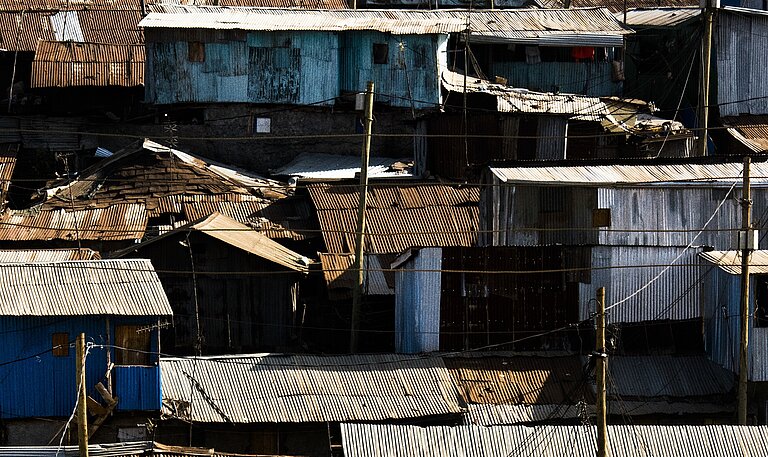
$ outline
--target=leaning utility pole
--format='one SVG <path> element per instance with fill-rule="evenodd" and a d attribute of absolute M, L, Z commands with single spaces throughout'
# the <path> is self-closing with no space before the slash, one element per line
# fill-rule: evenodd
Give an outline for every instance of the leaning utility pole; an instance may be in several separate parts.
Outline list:
<path fill-rule="evenodd" d="M 701 92 L 699 111 L 699 121 L 700 133 L 697 150 L 699 156 L 705 156 L 707 151 L 708 129 L 708 117 L 711 67 L 712 42 L 714 9 L 711 4 L 719 0 L 704 0 L 707 5 L 703 8 L 704 28 L 701 58 L 702 67 Z"/>
<path fill-rule="evenodd" d="M 373 116 L 374 81 L 368 81 L 365 96 L 364 119 L 365 135 L 362 149 L 359 197 L 358 219 L 353 270 L 357 272 L 357 279 L 354 285 L 352 307 L 350 343 L 350 352 L 357 352 L 361 310 L 361 302 L 364 277 L 364 253 L 365 214 L 368 186 L 368 170 L 370 151 Z"/>
<path fill-rule="evenodd" d="M 605 340 L 605 288 L 602 287 L 597 290 L 596 303 L 596 349 L 594 355 L 596 358 L 595 370 L 596 368 L 596 389 L 597 393 L 596 406 L 597 440 L 597 457 L 608 457 L 607 430 L 606 415 L 607 417 L 606 382 L 607 354 Z"/>
<path fill-rule="evenodd" d="M 745 157 L 743 163 L 743 187 L 741 203 L 742 209 L 742 232 L 739 237 L 742 251 L 741 278 L 740 324 L 740 348 L 739 371 L 738 400 L 738 425 L 747 425 L 747 407 L 748 363 L 749 311 L 749 297 L 750 278 L 749 274 L 750 258 L 754 240 L 751 224 L 751 209 L 752 205 L 750 183 L 750 157 Z"/>
<path fill-rule="evenodd" d="M 76 343 L 76 384 L 78 388 L 76 413 L 77 417 L 79 453 L 80 457 L 88 457 L 88 440 L 87 405 L 85 359 L 85 333 L 80 333 L 77 338 Z"/>

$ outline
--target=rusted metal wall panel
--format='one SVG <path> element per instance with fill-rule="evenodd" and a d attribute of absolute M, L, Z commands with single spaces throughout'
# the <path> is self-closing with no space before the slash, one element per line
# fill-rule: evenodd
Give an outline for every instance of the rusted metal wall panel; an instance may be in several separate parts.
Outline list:
<path fill-rule="evenodd" d="M 31 88 L 50 87 L 97 86 L 119 86 L 130 87 L 143 85 L 144 75 L 144 45 L 118 45 L 87 43 L 39 41 L 33 62 Z"/>

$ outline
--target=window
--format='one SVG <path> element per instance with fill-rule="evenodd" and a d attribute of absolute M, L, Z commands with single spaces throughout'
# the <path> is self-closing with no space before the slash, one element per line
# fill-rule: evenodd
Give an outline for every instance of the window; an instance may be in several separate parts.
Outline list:
<path fill-rule="evenodd" d="M 260 134 L 271 133 L 271 118 L 261 117 L 254 117 L 253 120 L 252 132 L 255 134 Z"/>
<path fill-rule="evenodd" d="M 205 62 L 205 44 L 201 42 L 195 41 L 193 42 L 188 42 L 188 60 L 191 62 Z"/>
<path fill-rule="evenodd" d="M 123 349 L 116 349 L 116 365 L 150 365 L 151 338 L 152 332 L 139 326 L 131 325 L 124 325 L 115 327 L 115 345 Z"/>
<path fill-rule="evenodd" d="M 754 299 L 755 307 L 754 316 L 755 318 L 754 323 L 755 327 L 768 327 L 768 275 L 753 275 L 755 295 Z"/>
<path fill-rule="evenodd" d="M 69 353 L 69 333 L 54 333 L 52 336 L 52 353 L 54 357 L 68 357 Z"/>
<path fill-rule="evenodd" d="M 384 43 L 373 43 L 373 64 L 388 64 L 388 52 L 389 54 L 388 44 Z"/>
<path fill-rule="evenodd" d="M 596 228 L 601 227 L 609 227 L 611 224 L 611 212 L 610 208 L 598 208 L 593 210 L 592 215 L 592 226 Z"/>

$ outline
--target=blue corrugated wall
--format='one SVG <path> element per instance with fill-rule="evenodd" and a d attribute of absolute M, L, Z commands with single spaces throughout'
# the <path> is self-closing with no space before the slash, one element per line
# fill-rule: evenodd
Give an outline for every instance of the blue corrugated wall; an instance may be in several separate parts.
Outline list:
<path fill-rule="evenodd" d="M 119 398 L 118 410 L 123 411 L 156 411 L 160 410 L 162 403 L 160 376 L 159 370 L 157 366 L 116 366 L 114 370 L 114 379 L 115 391 Z"/>
<path fill-rule="evenodd" d="M 76 400 L 75 365 L 76 349 L 71 346 L 68 357 L 54 357 L 50 351 L 38 356 L 34 355 L 51 349 L 53 333 L 68 333 L 72 342 L 81 331 L 85 333 L 88 341 L 98 344 L 107 342 L 106 321 L 104 317 L 58 317 L 52 318 L 0 317 L 0 334 L 3 342 L 0 346 L 0 372 L 0 417 L 6 419 L 33 417 L 62 417 L 71 415 Z M 94 387 L 96 383 L 103 380 L 107 369 L 105 349 L 92 348 L 86 362 L 86 380 L 88 393 L 96 399 L 100 398 Z M 160 389 L 151 383 L 130 386 L 129 390 L 144 390 L 139 394 L 143 398 L 152 398 Z M 110 333 L 114 336 L 114 325 L 148 323 L 152 320 L 129 318 L 112 318 Z M 159 404 L 152 404 L 152 409 L 159 410 Z M 156 372 L 160 369 L 155 366 L 148 369 Z M 31 356 L 35 356 L 26 360 L 10 363 Z"/>
<path fill-rule="evenodd" d="M 704 312 L 704 325 L 706 350 L 711 360 L 734 372 L 738 371 L 739 359 L 740 325 L 740 275 L 731 275 L 715 267 L 708 276 Z M 750 296 L 754 298 L 754 287 L 750 287 Z M 751 312 L 754 310 L 754 304 L 750 303 Z M 753 327 L 751 318 L 750 320 L 750 333 Z M 754 345 L 757 341 L 751 341 L 750 345 Z"/>
<path fill-rule="evenodd" d="M 440 103 L 440 92 L 439 69 L 447 66 L 447 55 L 444 51 L 447 43 L 447 35 L 408 35 L 398 36 L 372 31 L 346 32 L 344 36 L 344 48 L 342 52 L 342 90 L 346 92 L 363 92 L 366 88 L 367 81 L 372 80 L 375 84 L 376 100 L 394 106 L 419 109 L 434 108 Z M 387 64 L 376 64 L 373 60 L 373 44 L 386 44 L 388 48 Z"/>
<path fill-rule="evenodd" d="M 582 63 L 578 62 L 544 62 L 533 64 L 522 62 L 496 62 L 491 65 L 489 77 L 498 76 L 507 78 L 509 86 L 545 92 L 555 92 L 572 93 L 593 96 L 603 96 L 622 95 L 623 82 L 613 82 L 611 62 Z"/>
<path fill-rule="evenodd" d="M 376 92 L 389 95 L 378 100 L 402 107 L 429 108 L 440 102 L 439 72 L 438 65 L 445 66 L 447 35 L 412 35 L 396 37 L 385 33 L 361 31 L 339 33 L 306 31 L 302 32 L 248 32 L 242 41 L 233 33 L 226 40 L 205 43 L 205 59 L 201 62 L 190 62 L 187 41 L 152 41 L 151 35 L 147 43 L 146 96 L 149 102 L 161 104 L 207 102 L 236 102 L 274 104 L 331 105 L 342 92 L 363 92 L 369 79 L 376 82 Z M 373 43 L 388 44 L 388 63 L 373 64 Z"/>

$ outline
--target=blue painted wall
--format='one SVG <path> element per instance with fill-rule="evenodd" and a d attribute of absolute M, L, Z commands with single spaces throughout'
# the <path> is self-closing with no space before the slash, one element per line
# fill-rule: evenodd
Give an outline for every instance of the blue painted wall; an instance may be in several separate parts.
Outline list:
<path fill-rule="evenodd" d="M 148 102 L 160 104 L 210 102 L 234 102 L 271 104 L 332 105 L 342 92 L 364 92 L 367 80 L 375 80 L 377 92 L 390 95 L 378 99 L 394 106 L 411 107 L 414 98 L 416 108 L 432 107 L 440 101 L 438 64 L 445 66 L 446 58 L 447 35 L 411 35 L 399 37 L 377 32 L 359 31 L 338 33 L 330 32 L 221 32 L 226 39 L 205 41 L 205 59 L 201 62 L 189 61 L 188 41 L 182 41 L 176 32 L 147 31 L 146 94 Z M 373 43 L 388 44 L 388 64 L 373 64 Z"/>
<path fill-rule="evenodd" d="M 364 92 L 369 79 L 375 82 L 376 101 L 388 103 L 392 106 L 420 109 L 435 108 L 440 102 L 440 91 L 439 68 L 447 67 L 447 35 L 408 35 L 398 36 L 372 31 L 346 32 L 344 36 L 342 58 L 342 90 L 346 92 Z M 385 44 L 388 49 L 387 64 L 374 63 L 373 54 L 374 44 Z"/>
<path fill-rule="evenodd" d="M 95 316 L 71 317 L 7 317 L 0 317 L 0 334 L 3 342 L 0 346 L 0 373 L 0 418 L 7 419 L 34 417 L 65 417 L 71 414 L 76 401 L 75 348 L 71 347 L 67 357 L 56 357 L 49 351 L 52 347 L 52 334 L 57 333 L 68 333 L 72 342 L 80 332 L 85 332 L 87 340 L 96 344 L 107 343 L 106 318 Z M 107 370 L 106 349 L 92 348 L 86 361 L 86 385 L 88 394 L 95 399 L 101 399 L 95 389 L 96 383 L 103 380 Z M 140 394 L 131 393 L 128 397 L 149 398 L 156 394 L 156 402 L 143 401 L 138 409 L 159 410 L 160 404 L 159 390 L 152 382 L 139 386 L 127 384 L 115 392 L 119 398 L 124 396 L 123 392 L 142 390 Z M 152 318 L 128 318 L 112 317 L 110 321 L 110 335 L 114 335 L 114 325 L 125 325 L 150 324 L 157 321 Z M 155 378 L 159 377 L 159 367 L 153 366 L 148 369 L 156 371 Z M 35 357 L 13 363 L 6 363 L 31 356 Z M 151 339 L 156 345 L 156 336 Z M 121 410 L 130 405 L 120 406 Z M 114 362 L 114 350 L 111 355 Z"/>
<path fill-rule="evenodd" d="M 622 95 L 623 83 L 612 81 L 612 70 L 610 62 L 545 62 L 530 64 L 523 62 L 496 62 L 491 65 L 489 77 L 500 76 L 507 78 L 509 86 L 545 92 L 556 92 L 559 87 L 559 92 L 580 94 L 592 96 L 603 96 Z"/>

